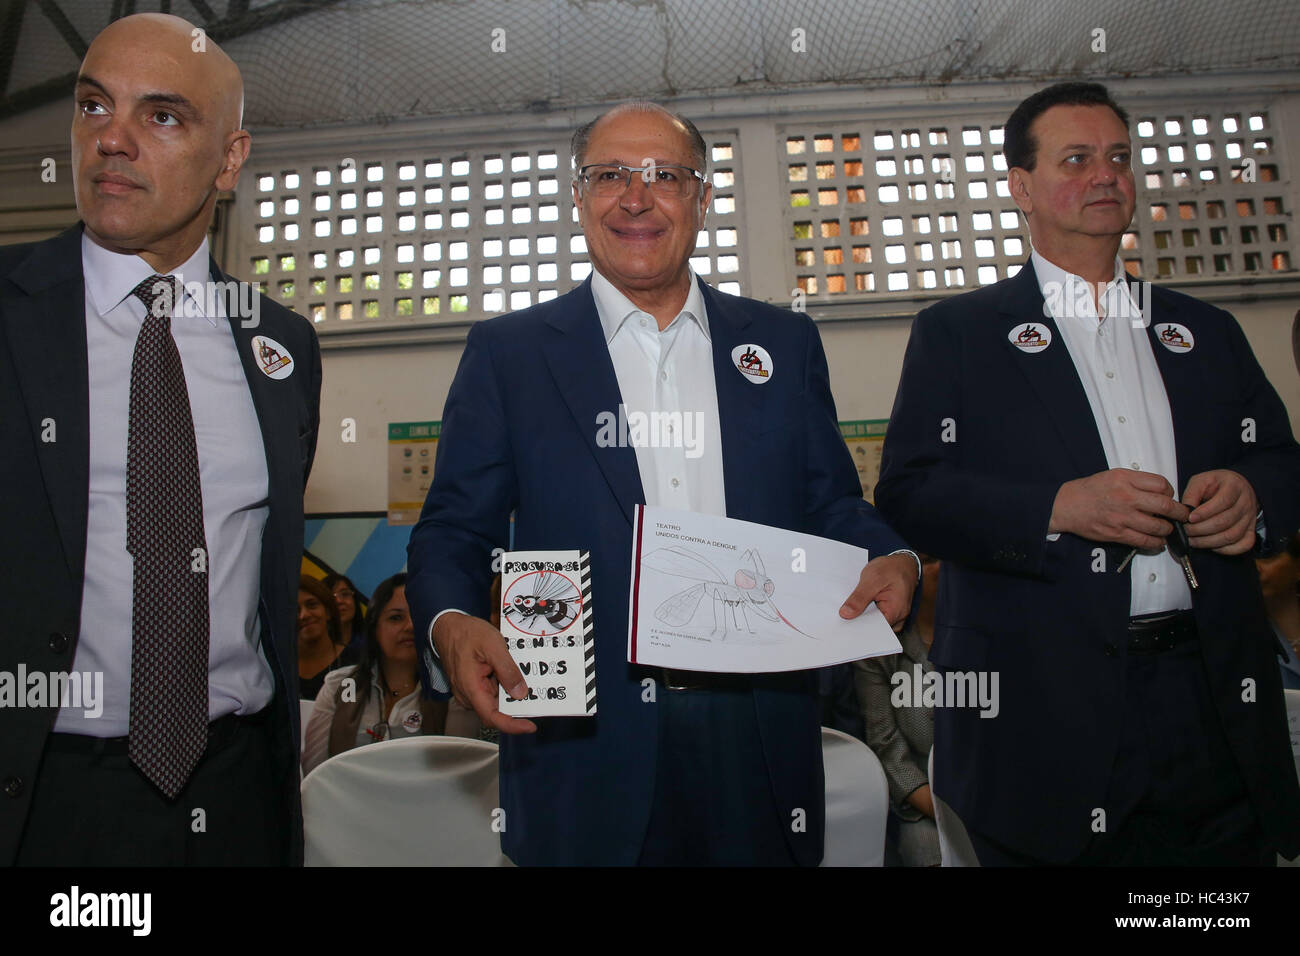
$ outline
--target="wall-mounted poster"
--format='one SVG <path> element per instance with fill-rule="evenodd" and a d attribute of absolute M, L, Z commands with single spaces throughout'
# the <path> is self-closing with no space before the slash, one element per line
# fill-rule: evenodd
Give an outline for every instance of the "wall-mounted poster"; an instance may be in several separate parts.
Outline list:
<path fill-rule="evenodd" d="M 416 524 L 432 481 L 433 470 L 441 422 L 430 422 L 390 423 L 388 427 L 388 524 L 394 526 Z"/>
<path fill-rule="evenodd" d="M 343 574 L 351 580 L 364 599 L 371 595 L 380 582 L 391 575 L 406 570 L 406 550 L 411 528 L 389 526 L 384 512 L 353 512 L 355 513 L 307 514 L 305 522 L 302 573 L 320 579 L 333 572 Z"/>
<path fill-rule="evenodd" d="M 874 504 L 873 493 L 880 474 L 881 455 L 888 419 L 874 420 L 843 421 L 839 423 L 841 433 L 850 451 L 860 479 L 863 497 Z"/>

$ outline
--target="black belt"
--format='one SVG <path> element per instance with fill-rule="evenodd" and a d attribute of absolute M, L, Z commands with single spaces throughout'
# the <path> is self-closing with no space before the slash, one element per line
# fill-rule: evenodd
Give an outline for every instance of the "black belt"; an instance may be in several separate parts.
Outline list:
<path fill-rule="evenodd" d="M 1150 655 L 1162 653 L 1197 640 L 1197 631 L 1193 611 L 1179 611 L 1131 618 L 1128 624 L 1128 651 L 1130 655 Z"/>
<path fill-rule="evenodd" d="M 129 752 L 129 736 L 105 738 L 69 733 L 49 733 L 45 747 L 54 752 L 81 754 L 99 754 L 125 757 Z M 228 714 L 209 723 L 207 752 L 213 752 L 228 746 L 242 730 L 265 724 L 273 708 L 269 705 L 260 712 L 250 715 Z"/>
<path fill-rule="evenodd" d="M 675 670 L 661 668 L 662 678 L 666 689 L 674 691 L 697 691 L 702 690 L 725 691 L 747 691 L 752 689 L 752 681 L 749 675 Z"/>

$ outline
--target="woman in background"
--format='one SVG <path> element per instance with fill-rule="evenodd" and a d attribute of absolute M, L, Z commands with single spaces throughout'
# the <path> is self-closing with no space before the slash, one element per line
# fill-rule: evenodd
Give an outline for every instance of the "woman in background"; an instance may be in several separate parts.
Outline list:
<path fill-rule="evenodd" d="M 1256 559 L 1266 610 L 1278 639 L 1278 648 L 1284 688 L 1300 689 L 1300 587 L 1300 532 L 1289 538 L 1283 551 L 1273 557 Z"/>
<path fill-rule="evenodd" d="M 300 699 L 314 700 L 326 676 L 330 671 L 354 662 L 357 655 L 346 648 L 346 643 L 341 637 L 338 609 L 332 594 L 321 581 L 302 574 L 298 596 L 299 610 L 297 622 L 299 691 Z"/>
<path fill-rule="evenodd" d="M 864 715 L 867 742 L 881 762 L 887 778 L 891 807 L 887 830 L 890 843 L 896 847 L 903 866 L 939 866 L 941 862 L 935 812 L 928 775 L 928 757 L 933 743 L 934 709 L 914 700 L 911 705 L 894 707 L 892 699 L 896 673 L 911 684 L 918 667 L 922 675 L 935 669 L 927 658 L 933 638 L 935 603 L 940 562 L 923 554 L 922 594 L 915 619 L 899 636 L 902 653 L 867 659 L 853 663 L 859 701 Z"/>
<path fill-rule="evenodd" d="M 328 758 L 361 745 L 397 738 L 444 733 L 448 709 L 448 702 L 430 699 L 421 692 L 417 663 L 417 645 L 405 593 L 406 574 L 397 574 L 383 581 L 374 592 L 366 620 L 365 640 L 358 665 L 333 671 L 324 680 L 305 733 L 302 762 L 304 775 Z"/>
<path fill-rule="evenodd" d="M 341 634 L 346 645 L 359 655 L 365 640 L 365 615 L 359 601 L 361 596 L 349 578 L 337 573 L 331 573 L 324 578 L 324 584 L 332 593 L 338 606 Z"/>

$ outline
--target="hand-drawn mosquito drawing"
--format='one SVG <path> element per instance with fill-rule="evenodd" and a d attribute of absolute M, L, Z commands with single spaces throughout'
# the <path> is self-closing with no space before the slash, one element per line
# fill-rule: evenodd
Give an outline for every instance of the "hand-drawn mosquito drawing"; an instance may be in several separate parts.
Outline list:
<path fill-rule="evenodd" d="M 772 623 L 781 622 L 797 633 L 812 637 L 799 629 L 783 616 L 771 599 L 776 585 L 766 574 L 761 557 L 756 549 L 746 550 L 741 559 L 742 567 L 738 568 L 730 581 L 706 558 L 685 547 L 674 546 L 655 550 L 643 556 L 643 564 L 651 569 L 700 582 L 664 600 L 653 613 L 657 619 L 673 627 L 683 627 L 695 617 L 705 596 L 710 596 L 714 624 L 710 636 L 720 633 L 724 641 L 730 628 L 755 633 L 747 617 L 747 609 Z"/>
<path fill-rule="evenodd" d="M 562 632 L 577 618 L 581 610 L 581 596 L 576 585 L 562 574 L 546 571 L 535 571 L 518 578 L 503 597 L 502 615 L 515 628 L 528 634 L 547 635 Z"/>

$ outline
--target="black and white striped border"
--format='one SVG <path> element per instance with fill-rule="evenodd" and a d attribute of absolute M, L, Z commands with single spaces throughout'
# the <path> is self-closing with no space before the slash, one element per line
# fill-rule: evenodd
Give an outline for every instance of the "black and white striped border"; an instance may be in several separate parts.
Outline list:
<path fill-rule="evenodd" d="M 584 670 L 586 697 L 586 714 L 591 715 L 596 713 L 596 683 L 595 650 L 592 634 L 592 613 L 589 551 L 579 551 L 579 569 L 580 579 L 579 586 L 582 598 L 582 627 L 584 647 Z"/>

